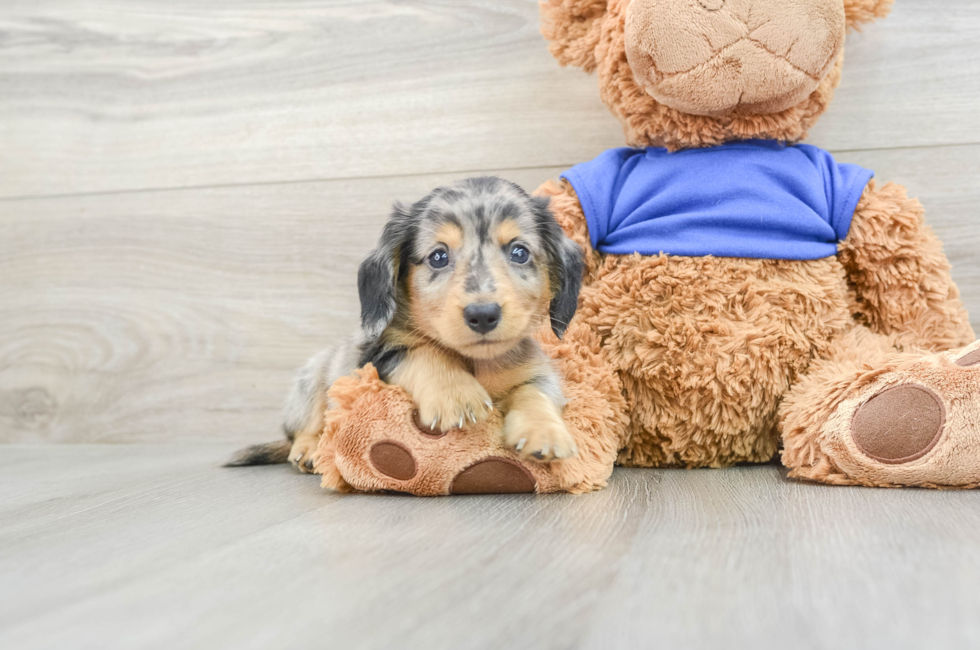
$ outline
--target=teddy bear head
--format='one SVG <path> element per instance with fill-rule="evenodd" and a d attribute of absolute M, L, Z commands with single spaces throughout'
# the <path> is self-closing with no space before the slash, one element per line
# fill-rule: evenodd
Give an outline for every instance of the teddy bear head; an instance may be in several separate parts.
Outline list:
<path fill-rule="evenodd" d="M 549 39 L 551 51 L 562 65 L 574 65 L 598 74 L 601 98 L 622 122 L 629 146 L 663 146 L 673 149 L 714 145 L 734 140 L 758 138 L 800 141 L 826 108 L 840 79 L 845 31 L 886 15 L 893 0 L 541 0 L 542 32 Z"/>

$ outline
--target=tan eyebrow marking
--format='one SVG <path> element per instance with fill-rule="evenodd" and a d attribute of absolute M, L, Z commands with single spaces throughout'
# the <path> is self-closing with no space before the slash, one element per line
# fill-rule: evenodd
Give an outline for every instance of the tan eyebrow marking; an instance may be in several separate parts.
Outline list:
<path fill-rule="evenodd" d="M 437 230 L 435 234 L 437 239 L 451 248 L 456 249 L 460 248 L 463 238 L 463 234 L 460 228 L 456 224 L 447 222 L 441 225 Z"/>
<path fill-rule="evenodd" d="M 498 224 L 495 230 L 495 237 L 498 243 L 503 246 L 520 237 L 522 232 L 516 220 L 508 217 Z"/>

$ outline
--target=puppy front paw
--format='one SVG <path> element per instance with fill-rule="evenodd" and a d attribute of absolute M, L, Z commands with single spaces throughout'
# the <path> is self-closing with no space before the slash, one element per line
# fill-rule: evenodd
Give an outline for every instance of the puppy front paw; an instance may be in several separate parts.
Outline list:
<path fill-rule="evenodd" d="M 290 462 L 302 473 L 314 473 L 314 466 L 313 455 L 317 448 L 319 440 L 319 435 L 315 435 L 300 433 L 296 437 L 290 450 L 289 455 Z"/>
<path fill-rule="evenodd" d="M 493 402 L 484 387 L 471 375 L 464 375 L 452 385 L 439 388 L 434 386 L 413 396 L 418 409 L 421 422 L 433 429 L 448 430 L 452 428 L 462 428 L 468 423 L 475 423 L 485 420 L 493 410 Z"/>
<path fill-rule="evenodd" d="M 512 410 L 506 415 L 504 429 L 505 442 L 524 456 L 543 461 L 561 460 L 571 458 L 578 454 L 576 443 L 561 417 L 550 408 L 541 405 L 533 408 L 523 408 Z"/>

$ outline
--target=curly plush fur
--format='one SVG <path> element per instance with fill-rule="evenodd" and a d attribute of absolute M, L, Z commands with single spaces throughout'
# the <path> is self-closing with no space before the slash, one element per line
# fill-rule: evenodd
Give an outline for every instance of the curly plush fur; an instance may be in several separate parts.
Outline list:
<path fill-rule="evenodd" d="M 849 234 L 836 257 L 810 261 L 758 260 L 705 257 L 602 255 L 592 249 L 583 212 L 573 188 L 565 181 L 550 181 L 541 187 L 566 235 L 584 249 L 585 273 L 577 316 L 561 344 L 542 335 L 543 348 L 558 360 L 573 398 L 565 416 L 586 458 L 530 467 L 537 491 L 592 489 L 603 485 L 613 462 L 644 467 L 721 467 L 740 462 L 766 462 L 779 453 L 794 477 L 834 484 L 974 488 L 980 481 L 980 351 L 939 241 L 925 222 L 922 206 L 897 185 L 869 183 L 860 199 Z M 541 0 L 543 31 L 558 62 L 596 72 L 600 95 L 623 126 L 628 145 L 696 148 L 753 137 L 798 142 L 827 108 L 844 66 L 842 53 L 811 95 L 797 105 L 773 114 L 689 115 L 660 104 L 640 87 L 627 60 L 624 32 L 629 0 Z M 410 421 L 411 404 L 368 376 L 335 386 L 333 396 L 348 395 L 342 422 L 322 438 L 318 463 L 328 486 L 341 487 L 343 478 L 360 490 L 405 490 L 420 494 L 450 493 L 453 479 L 479 458 L 499 454 L 493 425 L 452 442 L 422 440 Z M 417 472 L 439 479 L 424 485 L 383 476 L 371 465 L 371 445 L 396 435 L 417 464 Z M 888 436 L 908 423 L 936 436 L 912 461 L 888 457 L 896 443 Z M 841 0 L 848 29 L 887 14 L 892 0 Z M 909 392 L 930 396 L 926 413 L 896 398 Z"/>

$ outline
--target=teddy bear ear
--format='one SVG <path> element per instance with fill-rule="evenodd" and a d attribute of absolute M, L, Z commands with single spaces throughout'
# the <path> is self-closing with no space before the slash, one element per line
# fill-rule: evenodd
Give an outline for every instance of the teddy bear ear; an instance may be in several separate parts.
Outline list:
<path fill-rule="evenodd" d="M 844 4 L 846 20 L 846 25 L 849 30 L 855 29 L 859 29 L 862 24 L 869 23 L 876 19 L 885 17 L 890 11 L 894 0 L 844 0 Z"/>
<path fill-rule="evenodd" d="M 608 0 L 540 0 L 540 12 L 542 20 L 541 32 L 550 42 L 550 51 L 562 66 L 570 65 L 581 67 L 587 72 L 592 72 L 597 66 L 595 51 L 601 34 L 602 20 L 607 12 Z"/>

